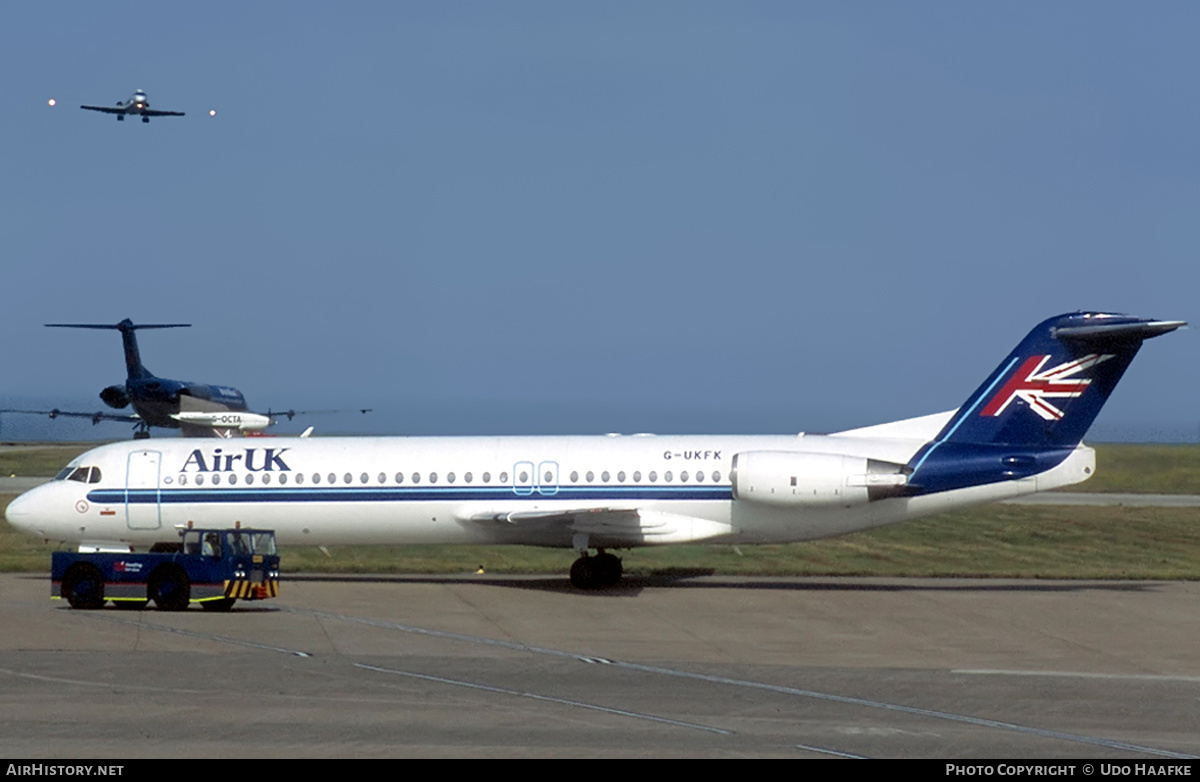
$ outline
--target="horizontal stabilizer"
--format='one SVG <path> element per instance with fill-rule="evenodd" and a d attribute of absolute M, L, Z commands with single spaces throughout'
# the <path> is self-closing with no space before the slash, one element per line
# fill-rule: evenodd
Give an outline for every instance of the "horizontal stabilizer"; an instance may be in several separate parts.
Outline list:
<path fill-rule="evenodd" d="M 134 324 L 128 319 L 126 319 L 117 324 L 65 324 L 61 323 L 45 324 L 46 327 L 72 328 L 130 331 L 135 330 L 191 327 L 191 324 Z"/>
<path fill-rule="evenodd" d="M 1092 325 L 1057 327 L 1051 329 L 1051 337 L 1062 340 L 1097 340 L 1101 341 L 1110 340 L 1114 341 L 1128 339 L 1141 341 L 1165 334 L 1186 326 L 1186 321 L 1144 321 L 1131 323 L 1121 322 L 1092 324 Z"/>

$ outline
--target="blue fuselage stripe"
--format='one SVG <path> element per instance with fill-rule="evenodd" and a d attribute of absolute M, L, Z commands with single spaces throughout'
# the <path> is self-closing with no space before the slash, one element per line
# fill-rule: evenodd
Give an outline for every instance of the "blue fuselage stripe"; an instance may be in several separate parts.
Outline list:
<path fill-rule="evenodd" d="M 154 489 L 99 489 L 88 493 L 87 500 L 102 504 L 190 504 L 344 502 L 504 501 L 523 500 L 527 501 L 642 500 L 733 500 L 730 486 L 675 486 L 641 487 L 615 486 L 611 487 L 556 487 L 556 491 L 523 488 L 517 491 L 510 487 L 447 488 L 419 487 L 238 488 Z"/>
<path fill-rule="evenodd" d="M 938 439 L 927 449 L 915 466 L 910 476 L 910 480 L 914 480 L 914 477 L 926 460 L 939 445 L 950 439 L 957 430 L 974 412 L 984 400 L 989 397 L 992 391 L 1009 372 L 1020 358 L 1015 356 L 996 377 L 984 392 L 976 400 L 965 414 L 961 415 L 947 433 Z"/>

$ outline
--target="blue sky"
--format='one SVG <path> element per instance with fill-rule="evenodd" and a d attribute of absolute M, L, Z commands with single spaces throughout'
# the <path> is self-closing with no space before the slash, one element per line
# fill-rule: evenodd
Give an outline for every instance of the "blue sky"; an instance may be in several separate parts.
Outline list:
<path fill-rule="evenodd" d="M 1195 321 L 1200 265 L 1200 100 L 1199 7 L 1189 3 L 938 3 L 688 2 L 9 3 L 0 8 L 1 129 L 8 155 L 0 187 L 0 232 L 4 246 L 0 405 L 49 404 L 99 410 L 98 390 L 124 379 L 117 335 L 44 329 L 44 322 L 193 322 L 193 329 L 142 334 L 143 360 L 158 375 L 238 386 L 254 407 L 375 407 L 373 416 L 313 418 L 318 429 L 369 433 L 748 432 L 828 431 L 955 408 L 1036 322 L 1056 313 L 1088 308 Z M 1149 342 L 1092 430 L 1094 439 L 1200 440 L 1200 345 L 1191 331 Z M 77 106 L 114 103 L 143 87 L 155 108 L 187 111 L 187 117 L 122 123 Z M 6 417 L 0 437 L 123 436 L 122 430 Z"/>

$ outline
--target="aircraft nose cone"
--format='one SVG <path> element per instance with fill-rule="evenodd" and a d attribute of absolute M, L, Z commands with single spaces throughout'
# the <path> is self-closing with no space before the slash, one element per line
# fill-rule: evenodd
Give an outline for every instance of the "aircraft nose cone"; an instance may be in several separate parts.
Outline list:
<path fill-rule="evenodd" d="M 30 493 L 26 492 L 13 500 L 7 507 L 5 511 L 6 520 L 11 526 L 24 532 L 31 532 L 34 514 L 33 504 L 28 497 Z"/>
<path fill-rule="evenodd" d="M 47 490 L 53 485 L 43 485 L 35 488 L 20 495 L 9 504 L 5 511 L 5 518 L 11 526 L 23 532 L 48 539 L 53 536 L 56 527 L 48 502 Z"/>

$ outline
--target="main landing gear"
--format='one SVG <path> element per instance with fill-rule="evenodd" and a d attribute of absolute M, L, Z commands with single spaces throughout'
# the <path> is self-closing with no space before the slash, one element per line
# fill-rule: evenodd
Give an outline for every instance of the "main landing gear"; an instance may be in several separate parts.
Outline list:
<path fill-rule="evenodd" d="M 620 581 L 623 571 L 621 559 L 600 548 L 595 556 L 589 556 L 586 552 L 572 564 L 570 572 L 570 580 L 572 585 L 580 589 L 599 589 L 614 586 Z"/>

